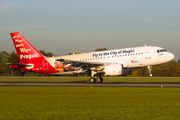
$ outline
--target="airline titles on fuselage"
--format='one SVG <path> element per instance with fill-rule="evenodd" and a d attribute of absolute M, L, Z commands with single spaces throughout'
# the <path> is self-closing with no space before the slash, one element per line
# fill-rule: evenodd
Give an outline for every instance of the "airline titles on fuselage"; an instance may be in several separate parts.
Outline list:
<path fill-rule="evenodd" d="M 94 53 L 93 52 L 92 57 L 104 56 L 109 55 L 114 55 L 126 53 L 130 53 L 128 54 L 135 52 L 135 49 L 131 49 L 129 50 L 124 50 L 116 51 L 106 52 Z"/>

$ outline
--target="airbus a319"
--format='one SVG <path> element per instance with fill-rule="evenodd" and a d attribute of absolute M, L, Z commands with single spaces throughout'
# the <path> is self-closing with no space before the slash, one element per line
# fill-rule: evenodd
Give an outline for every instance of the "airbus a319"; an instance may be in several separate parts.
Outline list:
<path fill-rule="evenodd" d="M 19 32 L 14 32 L 16 33 L 10 33 L 12 39 L 18 56 L 20 62 L 18 63 L 10 63 L 12 69 L 27 71 L 46 74 L 63 75 L 86 74 L 91 74 L 91 76 L 89 80 L 90 83 L 95 83 L 96 81 L 99 83 L 103 82 L 103 80 L 102 76 L 105 75 L 115 76 L 124 75 L 131 75 L 132 73 L 132 68 L 148 66 L 150 76 L 152 76 L 151 70 L 151 66 L 165 63 L 170 61 L 174 59 L 175 56 L 172 53 L 168 52 L 163 48 L 155 46 L 144 46 L 128 48 L 110 50 L 97 52 L 93 52 L 77 54 L 60 56 L 52 57 L 48 57 L 44 56 L 31 45 Z M 93 76 L 97 74 L 97 79 Z"/>

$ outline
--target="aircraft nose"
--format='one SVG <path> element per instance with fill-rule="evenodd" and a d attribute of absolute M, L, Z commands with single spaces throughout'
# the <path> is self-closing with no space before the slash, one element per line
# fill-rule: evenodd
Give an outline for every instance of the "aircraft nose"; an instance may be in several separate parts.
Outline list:
<path fill-rule="evenodd" d="M 172 60 L 175 58 L 175 55 L 171 53 L 169 53 L 169 59 Z"/>

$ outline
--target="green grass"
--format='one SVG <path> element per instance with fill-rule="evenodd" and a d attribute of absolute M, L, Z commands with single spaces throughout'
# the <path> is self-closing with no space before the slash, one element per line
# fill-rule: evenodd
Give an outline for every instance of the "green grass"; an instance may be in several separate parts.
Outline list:
<path fill-rule="evenodd" d="M 37 120 L 41 119 L 48 120 L 52 119 L 61 120 L 112 120 L 118 119 L 123 120 L 179 120 L 180 118 L 180 88 L 131 88 L 109 87 L 23 87 L 0 87 L 0 119 L 12 120 L 13 119 Z"/>
<path fill-rule="evenodd" d="M 0 82 L 89 82 L 89 77 L 0 77 Z M 104 81 L 102 82 L 180 82 L 180 77 L 151 77 L 153 78 L 149 77 L 104 77 Z"/>

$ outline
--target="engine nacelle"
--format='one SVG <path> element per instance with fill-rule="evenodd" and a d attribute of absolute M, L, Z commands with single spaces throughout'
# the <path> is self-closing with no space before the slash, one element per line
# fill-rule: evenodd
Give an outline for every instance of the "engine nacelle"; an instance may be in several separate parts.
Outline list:
<path fill-rule="evenodd" d="M 105 74 L 108 75 L 121 75 L 122 73 L 122 65 L 121 64 L 119 65 L 115 65 L 105 66 L 104 71 L 105 69 Z"/>
<path fill-rule="evenodd" d="M 128 68 L 123 68 L 123 65 L 121 64 L 117 64 L 119 65 L 113 65 L 105 66 L 104 69 L 105 75 L 131 75 L 132 73 L 132 69 Z"/>

